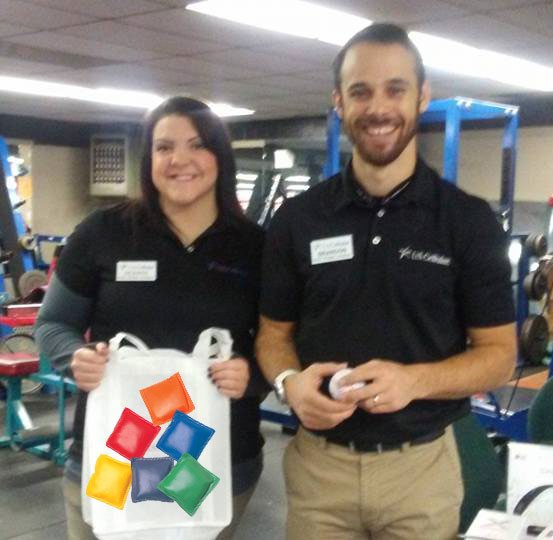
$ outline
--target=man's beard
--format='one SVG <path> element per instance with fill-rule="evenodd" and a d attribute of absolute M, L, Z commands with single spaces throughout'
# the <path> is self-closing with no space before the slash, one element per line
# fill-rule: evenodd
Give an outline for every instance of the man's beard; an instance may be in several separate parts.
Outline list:
<path fill-rule="evenodd" d="M 363 161 L 374 166 L 382 167 L 388 165 L 396 160 L 402 153 L 416 134 L 418 128 L 419 114 L 417 114 L 411 125 L 406 125 L 404 121 L 395 129 L 404 130 L 407 126 L 407 130 L 401 133 L 395 143 L 390 148 L 382 149 L 377 148 L 373 145 L 365 143 L 364 134 L 358 134 L 363 128 L 358 124 L 381 125 L 386 125 L 386 122 L 370 117 L 362 119 L 356 119 L 352 128 L 346 124 L 347 133 L 352 144 L 356 149 L 358 154 Z"/>

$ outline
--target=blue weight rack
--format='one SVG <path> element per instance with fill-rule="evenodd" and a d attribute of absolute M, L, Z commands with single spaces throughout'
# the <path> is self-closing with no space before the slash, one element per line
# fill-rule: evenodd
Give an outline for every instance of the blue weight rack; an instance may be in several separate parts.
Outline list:
<path fill-rule="evenodd" d="M 498 210 L 504 222 L 506 232 L 511 232 L 513 216 L 517 134 L 519 121 L 518 116 L 519 108 L 516 106 L 477 100 L 463 97 L 456 97 L 451 99 L 439 100 L 431 102 L 427 110 L 421 117 L 421 124 L 441 123 L 445 125 L 445 130 L 442 177 L 453 183 L 457 182 L 459 158 L 459 151 L 462 122 L 470 121 L 474 122 L 494 120 L 503 122 L 501 186 Z"/>

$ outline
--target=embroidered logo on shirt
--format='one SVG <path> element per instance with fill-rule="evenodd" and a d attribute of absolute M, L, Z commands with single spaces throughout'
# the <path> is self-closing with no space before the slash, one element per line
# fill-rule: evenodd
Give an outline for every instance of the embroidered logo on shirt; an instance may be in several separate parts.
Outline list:
<path fill-rule="evenodd" d="M 208 270 L 212 270 L 224 273 L 229 273 L 234 274 L 238 276 L 244 277 L 248 277 L 248 272 L 244 270 L 226 265 L 220 263 L 215 261 L 208 262 Z"/>
<path fill-rule="evenodd" d="M 415 261 L 427 262 L 444 266 L 450 266 L 451 262 L 451 257 L 447 257 L 443 255 L 432 253 L 427 251 L 419 250 L 415 250 L 409 246 L 398 249 L 400 259 L 407 259 Z"/>

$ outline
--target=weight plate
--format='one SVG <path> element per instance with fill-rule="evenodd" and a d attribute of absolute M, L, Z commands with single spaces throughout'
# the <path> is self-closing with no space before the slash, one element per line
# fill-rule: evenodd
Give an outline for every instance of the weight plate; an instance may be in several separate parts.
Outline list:
<path fill-rule="evenodd" d="M 525 244 L 531 255 L 537 257 L 541 257 L 546 254 L 547 250 L 547 240 L 543 234 L 535 233 L 531 233 L 526 239 Z"/>
<path fill-rule="evenodd" d="M 30 270 L 22 274 L 19 279 L 18 284 L 21 297 L 25 298 L 27 296 L 36 288 L 47 284 L 47 277 L 45 273 L 39 270 Z"/>
<path fill-rule="evenodd" d="M 546 353 L 549 339 L 549 330 L 547 321 L 542 315 L 531 315 L 523 323 L 519 339 L 520 353 L 523 358 L 529 363 L 534 364 L 540 363 Z"/>
<path fill-rule="evenodd" d="M 547 291 L 548 286 L 547 277 L 544 273 L 539 270 L 531 272 L 524 278 L 523 285 L 526 294 L 529 299 L 534 300 L 540 300 L 544 296 Z"/>
<path fill-rule="evenodd" d="M 537 271 L 534 277 L 532 284 L 533 299 L 539 300 L 546 294 L 548 286 L 547 280 L 547 276 L 541 271 Z"/>
<path fill-rule="evenodd" d="M 21 237 L 20 236 L 19 243 L 20 245 L 24 250 L 28 251 L 32 251 L 36 249 L 38 244 L 36 237 L 31 235 L 25 235 Z"/>

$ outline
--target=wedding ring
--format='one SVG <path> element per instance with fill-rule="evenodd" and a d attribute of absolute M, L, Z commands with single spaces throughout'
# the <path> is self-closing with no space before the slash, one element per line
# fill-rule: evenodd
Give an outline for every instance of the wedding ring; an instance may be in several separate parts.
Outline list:
<path fill-rule="evenodd" d="M 377 401 L 378 403 L 380 397 L 379 394 L 378 394 L 373 397 L 373 404 L 377 404 Z"/>

